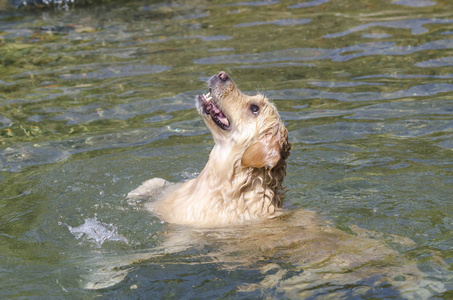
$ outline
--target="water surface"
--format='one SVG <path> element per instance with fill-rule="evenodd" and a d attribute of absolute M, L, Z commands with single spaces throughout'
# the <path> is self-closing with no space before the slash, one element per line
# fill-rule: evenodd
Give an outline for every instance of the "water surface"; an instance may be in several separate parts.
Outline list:
<path fill-rule="evenodd" d="M 194 178 L 206 163 L 212 144 L 212 138 L 194 108 L 194 96 L 204 91 L 208 77 L 224 69 L 234 78 L 240 89 L 248 93 L 262 92 L 275 102 L 288 129 L 293 148 L 288 164 L 286 210 L 314 210 L 337 229 L 353 234 L 351 228 L 359 227 L 382 237 L 398 236 L 414 242 L 403 246 L 389 242 L 387 246 L 424 272 L 423 282 L 432 284 L 432 296 L 442 300 L 452 298 L 453 238 L 453 5 L 449 0 L 418 1 L 196 1 L 175 2 L 153 1 L 109 1 L 87 6 L 71 6 L 66 9 L 14 9 L 2 4 L 0 17 L 0 298 L 91 298 L 95 296 L 125 298 L 254 298 L 305 295 L 305 286 L 295 284 L 288 295 L 283 287 L 302 273 L 309 274 L 310 269 L 297 269 L 282 257 L 265 257 L 253 266 L 231 268 L 231 261 L 217 262 L 213 245 L 187 249 L 134 264 L 132 269 L 120 283 L 96 291 L 85 289 L 84 284 L 96 262 L 141 253 L 152 253 L 165 244 L 165 235 L 177 230 L 150 214 L 129 206 L 124 196 L 146 179 L 157 177 L 177 182 Z M 311 297 L 324 295 L 334 289 L 339 295 L 365 297 L 403 297 L 396 288 L 383 285 L 366 292 L 359 288 L 373 285 L 365 279 L 358 283 L 309 286 Z M 276 263 L 286 275 L 268 288 L 244 289 L 267 278 L 263 268 Z"/>

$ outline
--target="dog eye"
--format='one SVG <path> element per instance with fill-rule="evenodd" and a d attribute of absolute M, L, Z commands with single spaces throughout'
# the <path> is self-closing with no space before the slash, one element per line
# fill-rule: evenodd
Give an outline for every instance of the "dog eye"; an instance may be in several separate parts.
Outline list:
<path fill-rule="evenodd" d="M 259 106 L 255 105 L 256 104 L 251 104 L 250 107 L 251 112 L 255 115 L 257 115 L 259 111 Z"/>

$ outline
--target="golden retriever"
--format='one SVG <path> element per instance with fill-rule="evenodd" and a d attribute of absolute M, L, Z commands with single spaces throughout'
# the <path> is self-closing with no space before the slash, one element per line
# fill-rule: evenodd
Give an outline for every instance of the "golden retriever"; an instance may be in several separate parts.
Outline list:
<path fill-rule="evenodd" d="M 164 233 L 164 240 L 161 246 L 129 255 L 90 262 L 90 272 L 85 288 L 90 289 L 102 289 L 121 282 L 138 262 L 159 263 L 159 259 L 169 253 L 177 253 L 190 248 L 203 249 L 206 245 L 212 250 L 206 254 L 224 269 L 233 269 L 242 267 L 253 268 L 258 265 L 264 277 L 259 284 L 243 284 L 236 289 L 240 292 L 278 288 L 278 295 L 296 299 L 312 297 L 324 286 L 323 292 L 328 292 L 331 298 L 364 295 L 383 285 L 391 284 L 405 298 L 427 298 L 431 295 L 445 290 L 444 285 L 436 280 L 430 280 L 412 263 L 399 256 L 397 252 L 388 247 L 385 242 L 398 243 L 400 247 L 415 247 L 412 241 L 398 237 L 368 238 L 377 234 L 353 227 L 354 236 L 319 222 L 316 213 L 300 209 L 284 212 L 280 209 L 283 195 L 282 183 L 286 173 L 286 159 L 289 155 L 288 133 L 274 105 L 262 95 L 249 96 L 242 93 L 224 71 L 209 79 L 209 92 L 196 98 L 197 109 L 213 136 L 215 144 L 206 165 L 198 177 L 182 184 L 176 185 L 159 178 L 149 180 L 127 195 L 131 204 L 141 204 L 141 198 L 152 200 L 145 202 L 145 207 L 156 213 L 168 223 L 188 225 L 184 226 L 169 226 Z M 281 267 L 288 264 L 294 265 L 294 269 Z M 246 224 L 248 226 L 230 226 Z"/>
<path fill-rule="evenodd" d="M 210 154 L 208 162 L 198 177 L 179 186 L 168 188 L 161 199 L 149 204 L 148 208 L 170 223 L 207 227 L 240 224 L 248 221 L 264 219 L 278 215 L 278 209 L 281 205 L 283 193 L 282 183 L 286 173 L 286 159 L 289 155 L 288 133 L 274 105 L 263 95 L 250 96 L 241 92 L 227 73 L 222 71 L 209 79 L 209 92 L 196 98 L 197 109 L 213 136 L 215 145 Z M 128 194 L 129 199 L 160 193 L 168 184 L 164 179 L 152 179 Z"/>

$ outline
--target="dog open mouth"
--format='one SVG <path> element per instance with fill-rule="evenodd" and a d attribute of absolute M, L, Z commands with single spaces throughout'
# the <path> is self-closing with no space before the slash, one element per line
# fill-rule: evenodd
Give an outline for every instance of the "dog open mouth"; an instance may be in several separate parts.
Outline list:
<path fill-rule="evenodd" d="M 225 115 L 213 101 L 210 91 L 206 94 L 200 95 L 198 97 L 202 105 L 204 113 L 211 116 L 211 118 L 216 125 L 222 129 L 225 130 L 229 129 L 230 125 L 230 123 L 228 119 Z"/>

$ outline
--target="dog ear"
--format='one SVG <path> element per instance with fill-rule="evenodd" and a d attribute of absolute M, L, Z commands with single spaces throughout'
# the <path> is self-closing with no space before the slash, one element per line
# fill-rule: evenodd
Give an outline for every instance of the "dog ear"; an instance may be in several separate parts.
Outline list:
<path fill-rule="evenodd" d="M 281 153 L 282 147 L 280 144 L 280 134 L 278 133 L 277 135 L 273 136 L 269 134 L 258 140 L 253 142 L 245 151 L 242 157 L 241 164 L 245 167 L 249 167 L 260 168 L 265 167 L 272 168 L 278 163 L 281 158 Z"/>

